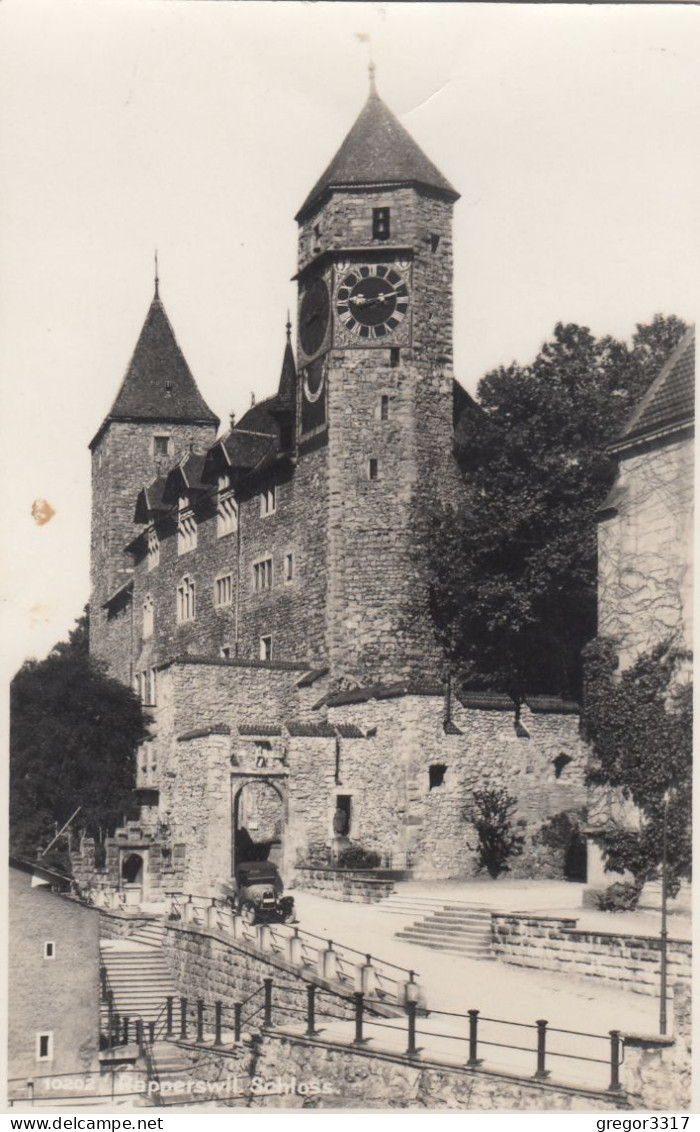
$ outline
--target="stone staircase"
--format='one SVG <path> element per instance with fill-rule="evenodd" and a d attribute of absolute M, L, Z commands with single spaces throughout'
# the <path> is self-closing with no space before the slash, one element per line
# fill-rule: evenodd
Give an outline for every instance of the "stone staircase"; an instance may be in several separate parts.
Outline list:
<path fill-rule="evenodd" d="M 484 960 L 493 960 L 492 947 L 491 913 L 486 909 L 459 903 L 451 904 L 438 903 L 429 909 L 421 908 L 424 916 L 395 933 L 395 938 L 421 945 L 427 948 Z"/>
<path fill-rule="evenodd" d="M 161 921 L 155 920 L 151 922 L 139 924 L 137 928 L 130 932 L 128 938 L 130 941 L 140 943 L 148 947 L 155 949 L 160 950 L 162 946 L 164 927 Z"/>
<path fill-rule="evenodd" d="M 134 1021 L 139 1017 L 146 1022 L 159 1018 L 168 995 L 175 997 L 176 993 L 167 961 L 159 948 L 159 942 L 140 942 L 134 939 L 101 941 L 101 960 L 106 969 L 109 988 L 112 992 L 114 1010 L 122 1017 L 127 1016 Z M 101 1024 L 104 1033 L 107 1028 L 108 1012 L 107 1005 L 103 1002 L 101 1006 Z M 150 926 L 141 930 L 145 932 L 152 930 Z M 154 940 L 154 936 L 148 936 L 149 940 Z"/>

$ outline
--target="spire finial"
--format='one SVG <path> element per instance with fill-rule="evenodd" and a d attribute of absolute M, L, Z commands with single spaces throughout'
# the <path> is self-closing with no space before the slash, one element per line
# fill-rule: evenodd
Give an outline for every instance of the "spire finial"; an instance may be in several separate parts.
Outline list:
<path fill-rule="evenodd" d="M 287 312 L 286 332 L 288 341 L 292 340 L 291 339 L 291 332 L 292 326 L 291 322 L 289 308 Z"/>
<path fill-rule="evenodd" d="M 376 71 L 376 66 L 373 59 L 372 53 L 371 36 L 367 33 L 355 33 L 359 42 L 367 44 L 368 48 L 369 62 L 369 73 L 370 95 L 376 95 L 375 75 Z"/>
<path fill-rule="evenodd" d="M 158 262 L 158 253 L 156 248 L 154 257 L 155 263 L 155 292 L 154 297 L 157 301 L 159 298 L 159 285 Z"/>

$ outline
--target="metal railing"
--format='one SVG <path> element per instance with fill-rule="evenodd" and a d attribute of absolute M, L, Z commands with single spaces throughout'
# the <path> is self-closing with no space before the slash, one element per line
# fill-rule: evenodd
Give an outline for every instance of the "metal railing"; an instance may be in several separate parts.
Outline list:
<path fill-rule="evenodd" d="M 449 1067 L 506 1071 L 514 1076 L 621 1094 L 620 1069 L 624 1059 L 624 1042 L 620 1031 L 612 1030 L 606 1035 L 553 1027 L 543 1018 L 531 1024 L 483 1016 L 477 1009 L 461 1013 L 422 1009 L 416 1001 L 406 1001 L 403 1014 L 389 1019 L 380 1012 L 384 1002 L 356 990 L 352 997 L 352 1012 L 341 1008 L 349 1001 L 312 982 L 307 985 L 305 1007 L 286 1002 L 275 1004 L 273 978 L 267 978 L 252 993 L 228 1010 L 219 1000 L 211 1005 L 197 999 L 196 1032 L 190 1035 L 187 1026 L 187 1000 L 182 999 L 182 1025 L 179 1039 L 224 1049 L 247 1039 L 243 1027 L 282 1033 L 301 1040 L 321 1037 L 333 1044 L 357 1047 L 371 1046 L 377 1053 L 393 1055 L 414 1063 L 420 1059 Z M 509 1051 L 517 1056 L 505 1065 L 487 1057 L 490 1051 Z M 561 1062 L 579 1067 L 574 1080 L 558 1077 Z M 588 1066 L 604 1066 L 593 1081 Z M 586 1053 L 575 1047 L 583 1043 Z M 513 1029 L 518 1033 L 508 1041 Z M 328 998 L 334 999 L 329 1010 Z"/>
<path fill-rule="evenodd" d="M 235 940 L 246 942 L 264 954 L 279 956 L 292 965 L 331 983 L 338 982 L 348 991 L 355 990 L 374 996 L 388 1004 L 402 1006 L 408 1001 L 417 999 L 417 972 L 307 931 L 295 925 L 261 923 L 252 925 L 232 910 L 226 898 L 169 892 L 171 907 L 170 918 L 200 930 L 214 930 Z"/>

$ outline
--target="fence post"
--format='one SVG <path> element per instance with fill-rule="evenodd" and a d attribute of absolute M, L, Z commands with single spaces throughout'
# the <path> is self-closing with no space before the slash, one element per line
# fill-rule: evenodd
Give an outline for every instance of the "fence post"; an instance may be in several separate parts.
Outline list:
<path fill-rule="evenodd" d="M 241 1040 L 241 1030 L 242 1008 L 242 1004 L 239 1002 L 234 1002 L 234 1042 L 238 1044 Z"/>
<path fill-rule="evenodd" d="M 174 1000 L 173 996 L 168 996 L 166 999 L 166 1038 L 171 1038 L 173 1035 L 173 1010 Z"/>
<path fill-rule="evenodd" d="M 481 1059 L 478 1058 L 478 1023 L 479 1011 L 472 1009 L 468 1011 L 469 1021 L 469 1057 L 466 1065 L 470 1067 L 475 1067 L 481 1064 Z"/>
<path fill-rule="evenodd" d="M 187 998 L 181 996 L 180 1003 L 180 1039 L 187 1039 Z"/>
<path fill-rule="evenodd" d="M 142 1019 L 138 1018 L 136 1022 L 136 1041 L 138 1046 L 139 1054 L 143 1054 L 144 1046 L 143 1023 Z"/>
<path fill-rule="evenodd" d="M 130 1020 L 129 1016 L 124 1016 L 123 1021 L 123 1042 L 125 1045 L 129 1045 L 130 1031 Z"/>
<path fill-rule="evenodd" d="M 120 1016 L 118 1012 L 115 1012 L 113 1019 L 113 1027 L 111 1040 L 111 1044 L 115 1045 L 119 1045 L 120 1027 Z"/>
<path fill-rule="evenodd" d="M 361 992 L 355 992 L 354 996 L 355 1004 L 355 1036 L 353 1044 L 358 1045 L 366 1044 L 367 1039 L 364 1038 L 363 1031 L 364 994 Z"/>
<path fill-rule="evenodd" d="M 152 1046 L 155 1042 L 155 1021 L 151 1020 L 148 1024 L 149 1037 L 149 1041 Z"/>
<path fill-rule="evenodd" d="M 33 1106 L 34 1102 L 34 1079 L 27 1079 L 27 1099 L 29 1103 Z"/>
<path fill-rule="evenodd" d="M 214 1003 L 215 1015 L 215 1034 L 214 1043 L 217 1047 L 222 1045 L 222 1002 L 218 1000 Z"/>
<path fill-rule="evenodd" d="M 201 998 L 197 1000 L 197 1035 L 196 1039 L 198 1043 L 202 1043 L 204 1035 L 204 1010 L 205 1006 L 204 1002 Z"/>
<path fill-rule="evenodd" d="M 410 1001 L 406 1003 L 406 1008 L 408 1019 L 408 1044 L 406 1052 L 406 1057 L 416 1057 L 418 1053 L 416 1042 L 416 1019 L 417 1005 L 415 1001 Z"/>
<path fill-rule="evenodd" d="M 615 1092 L 621 1091 L 620 1077 L 619 1073 L 620 1065 L 620 1048 L 621 1044 L 620 1031 L 616 1030 L 610 1030 L 610 1042 L 611 1046 L 610 1057 L 610 1083 L 608 1091 Z"/>
<path fill-rule="evenodd" d="M 307 1022 L 306 1037 L 314 1037 L 318 1032 L 315 1027 L 315 996 L 317 988 L 315 984 L 311 983 L 307 988 Z"/>
<path fill-rule="evenodd" d="M 107 993 L 108 1019 L 107 1033 L 108 1037 L 108 1049 L 111 1050 L 113 1043 L 113 1029 L 114 1015 L 113 994 L 110 992 Z"/>
<path fill-rule="evenodd" d="M 548 1024 L 547 1020 L 537 1020 L 536 1024 L 537 1028 L 537 1069 L 535 1074 L 535 1078 L 542 1079 L 546 1078 L 549 1074 L 545 1067 L 546 1047 L 546 1029 Z"/>
<path fill-rule="evenodd" d="M 272 1026 L 272 994 L 273 978 L 267 977 L 263 980 L 264 988 L 264 1009 L 263 1026 L 267 1028 Z"/>
<path fill-rule="evenodd" d="M 294 935 L 290 935 L 287 941 L 287 961 L 295 967 L 299 966 L 301 962 L 301 941 L 299 938 L 299 928 L 294 928 Z"/>
<path fill-rule="evenodd" d="M 322 977 L 329 981 L 335 981 L 337 978 L 337 956 L 333 948 L 333 942 L 329 941 L 325 951 L 320 952 L 319 957 L 319 972 Z"/>

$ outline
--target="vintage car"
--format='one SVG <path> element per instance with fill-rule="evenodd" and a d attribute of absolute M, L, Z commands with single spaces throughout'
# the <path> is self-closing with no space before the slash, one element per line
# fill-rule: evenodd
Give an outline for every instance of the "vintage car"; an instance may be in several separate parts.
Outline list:
<path fill-rule="evenodd" d="M 230 883 L 224 886 L 227 899 L 233 911 L 241 915 L 246 923 L 250 924 L 273 921 L 290 922 L 294 917 L 294 901 L 292 897 L 282 895 L 283 884 L 276 866 L 268 861 L 250 861 L 240 863 L 236 868 L 236 874 Z"/>

